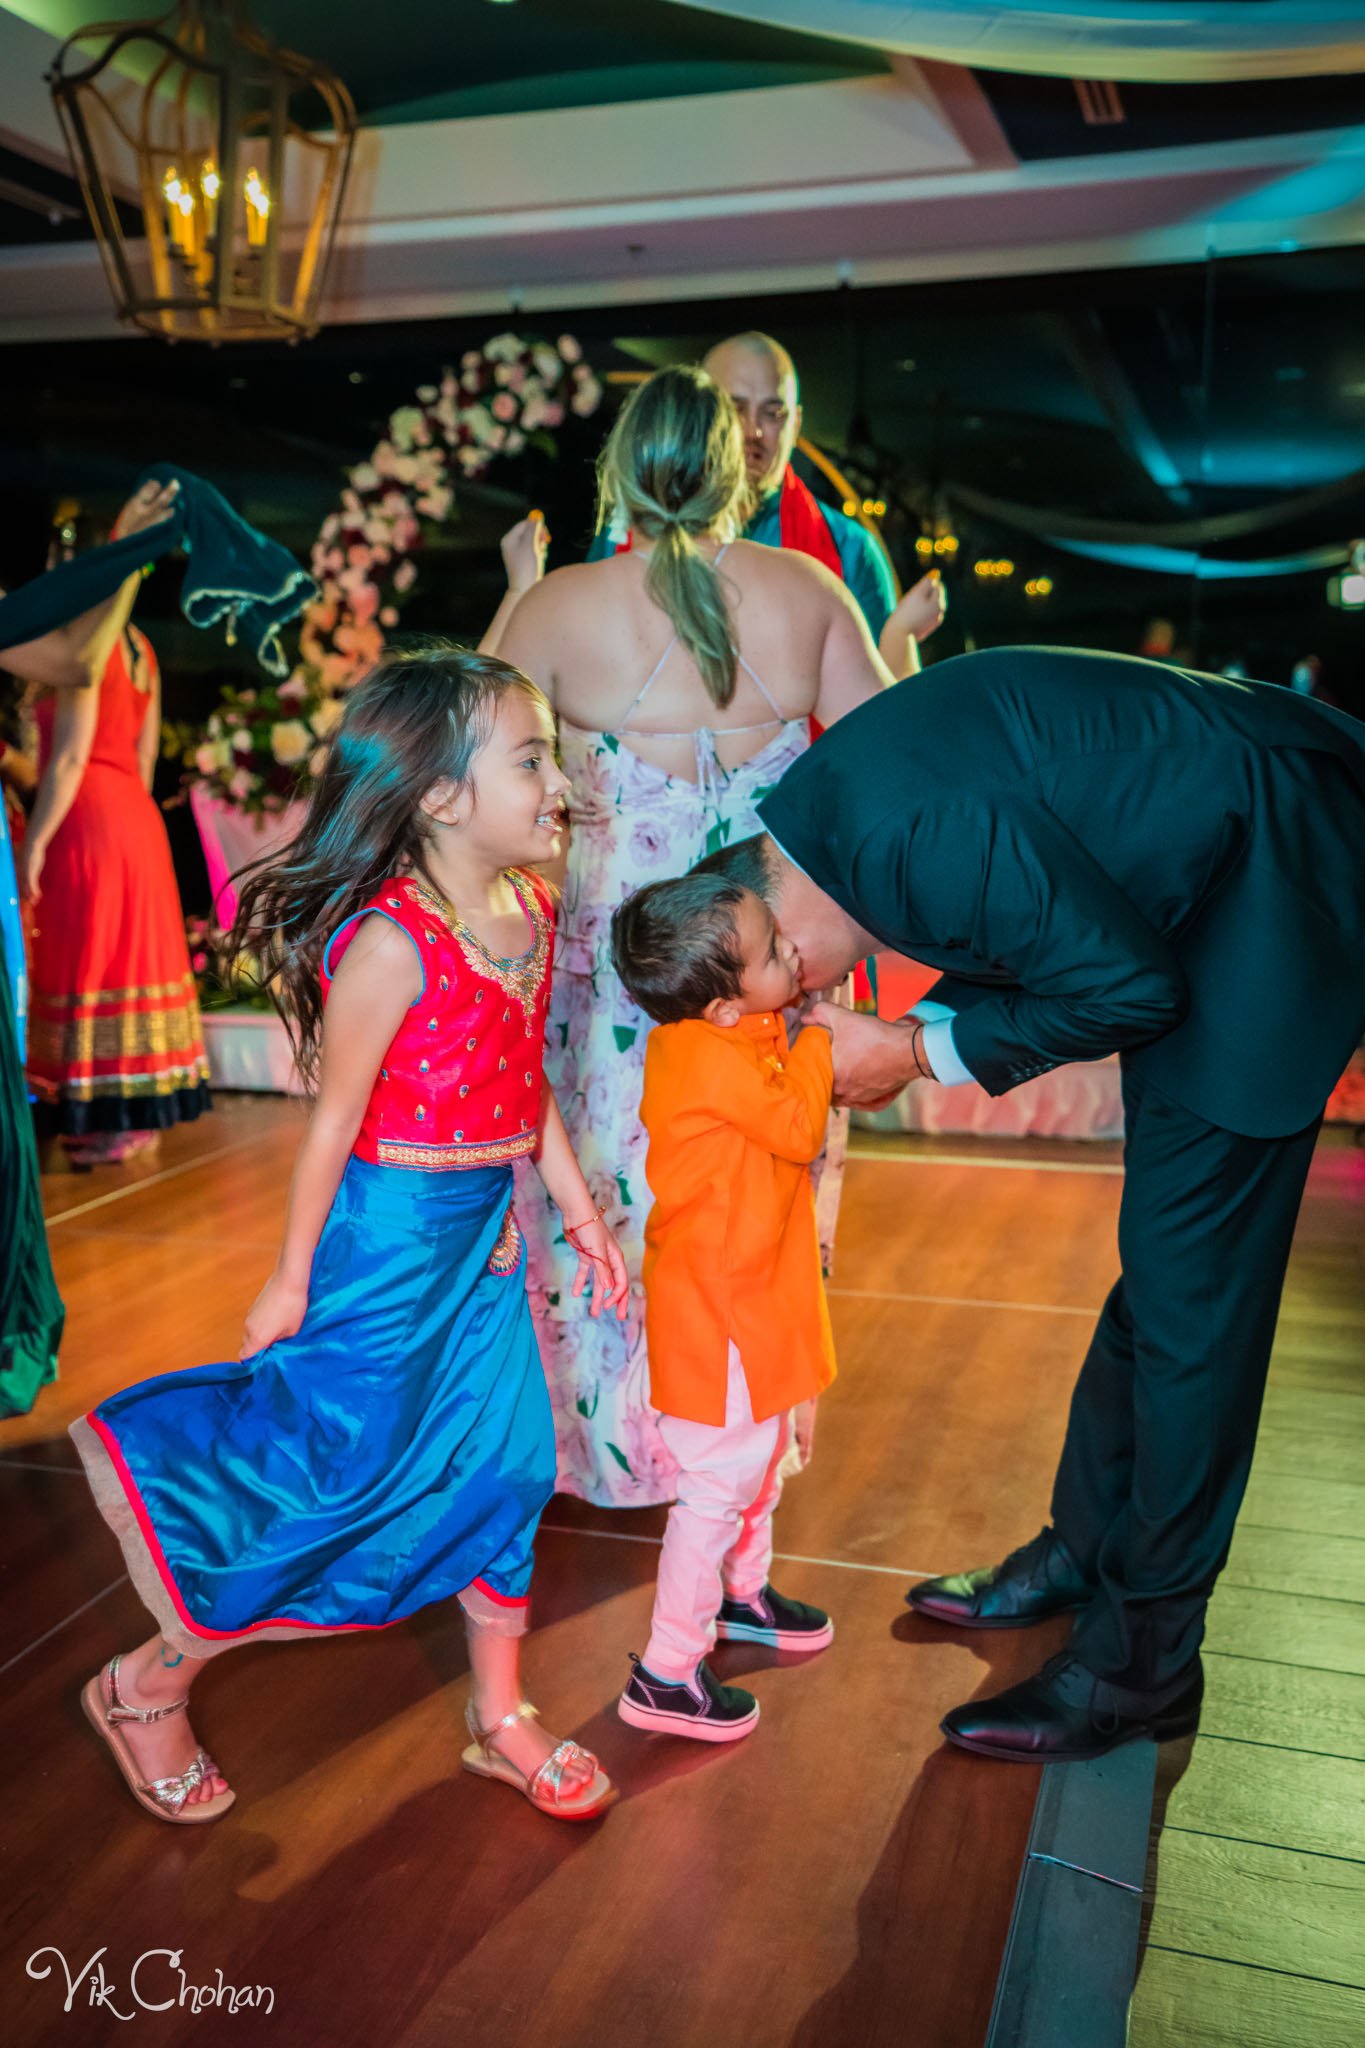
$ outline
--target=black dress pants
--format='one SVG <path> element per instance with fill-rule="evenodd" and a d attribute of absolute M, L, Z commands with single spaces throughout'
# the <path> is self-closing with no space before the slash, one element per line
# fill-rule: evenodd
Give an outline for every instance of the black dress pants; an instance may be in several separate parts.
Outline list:
<path fill-rule="evenodd" d="M 1053 1522 L 1099 1593 L 1078 1619 L 1071 1650 L 1088 1669 L 1120 1686 L 1147 1692 L 1163 1688 L 1189 1665 L 1202 1640 L 1206 1603 L 1226 1557 L 1249 1471 L 1289 1250 L 1320 1121 L 1287 1139 L 1252 1139 L 1209 1125 L 1128 1072 L 1125 1064 L 1126 1172 L 1119 1224 L 1121 1275 L 1102 1311 L 1074 1393 L 1053 1496 Z"/>

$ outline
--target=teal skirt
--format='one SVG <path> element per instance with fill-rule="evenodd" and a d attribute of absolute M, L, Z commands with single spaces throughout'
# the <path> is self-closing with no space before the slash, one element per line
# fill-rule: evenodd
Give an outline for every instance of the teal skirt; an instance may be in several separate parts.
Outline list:
<path fill-rule="evenodd" d="M 551 1412 L 525 1291 L 521 1238 L 511 1211 L 512 1175 L 507 1167 L 432 1174 L 351 1159 L 314 1255 L 307 1314 L 300 1331 L 244 1362 L 201 1366 L 152 1378 L 105 1401 L 71 1429 L 102 1508 L 123 1545 L 131 1577 L 168 1636 L 200 1658 L 241 1640 L 382 1626 L 471 1587 L 510 1607 L 528 1598 L 536 1525 L 556 1479 Z"/>

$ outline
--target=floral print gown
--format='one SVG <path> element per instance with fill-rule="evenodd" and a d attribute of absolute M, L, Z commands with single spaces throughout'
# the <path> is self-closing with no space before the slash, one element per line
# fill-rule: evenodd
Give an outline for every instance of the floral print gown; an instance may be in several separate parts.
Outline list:
<path fill-rule="evenodd" d="M 558 931 L 544 1068 L 592 1194 L 623 1250 L 632 1283 L 627 1319 L 589 1319 L 571 1293 L 578 1260 L 563 1238 L 560 1216 L 533 1172 L 519 1171 L 518 1212 L 527 1241 L 529 1292 L 555 1415 L 559 1489 L 604 1506 L 633 1507 L 672 1500 L 676 1469 L 663 1444 L 650 1401 L 641 1276 L 645 1223 L 652 1197 L 645 1176 L 646 1135 L 638 1119 L 649 1018 L 633 1004 L 610 965 L 609 929 L 612 912 L 631 891 L 652 880 L 680 874 L 704 855 L 761 829 L 755 806 L 810 743 L 807 720 L 786 721 L 757 753 L 728 773 L 719 765 L 711 733 L 697 733 L 698 781 L 675 777 L 641 758 L 618 734 L 589 731 L 559 720 L 563 768 L 572 781 L 570 855 Z M 847 1111 L 832 1112 L 825 1153 L 815 1167 L 822 1257 L 828 1272 L 847 1138 Z"/>

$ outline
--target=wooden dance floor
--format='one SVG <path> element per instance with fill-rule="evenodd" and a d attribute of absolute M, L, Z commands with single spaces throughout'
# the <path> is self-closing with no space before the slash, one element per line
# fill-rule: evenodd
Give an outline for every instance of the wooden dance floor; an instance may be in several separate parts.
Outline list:
<path fill-rule="evenodd" d="M 699 2048 L 724 2039 L 769 2048 L 982 2048 L 1037 1787 L 1035 1770 L 985 1764 L 943 1746 L 936 1723 L 949 1704 L 1020 1677 L 1058 1644 L 1066 1626 L 961 1639 L 911 1620 L 902 1597 L 909 1578 L 996 1557 L 1042 1524 L 1070 1388 L 1096 1307 L 1112 1277 L 1120 1179 L 1115 1148 L 861 1138 L 849 1166 L 832 1303 L 842 1375 L 823 1405 L 814 1461 L 779 1509 L 777 1584 L 835 1614 L 835 1645 L 807 1664 L 732 1644 L 717 1652 L 721 1676 L 751 1684 L 763 1704 L 758 1732 L 732 1749 L 638 1736 L 614 1715 L 628 1650 L 644 1647 L 662 1510 L 614 1514 L 557 1498 L 541 1535 L 526 1688 L 553 1727 L 597 1749 L 624 1796 L 602 1822 L 576 1829 L 544 1820 L 507 1789 L 461 1772 L 465 1653 L 454 1603 L 383 1634 L 242 1650 L 210 1667 L 196 1695 L 196 1727 L 239 1791 L 235 1811 L 213 1828 L 175 1831 L 139 1813 L 79 1714 L 78 1689 L 105 1658 L 149 1632 L 64 1435 L 67 1420 L 119 1386 L 154 1371 L 236 1354 L 243 1314 L 271 1263 L 301 1110 L 277 1099 L 223 1098 L 213 1118 L 169 1137 L 154 1164 L 44 1181 L 58 1274 L 70 1312 L 61 1376 L 29 1417 L 0 1424 L 3 1636 L 0 1736 L 9 1759 L 1 1980 L 9 2043 L 97 2043 L 125 2036 L 82 1981 L 66 2014 L 62 1973 L 32 1982 L 24 1966 L 39 1947 L 59 1950 L 74 1974 L 100 1949 L 114 2008 L 129 2011 L 128 1971 L 146 1950 L 177 1950 L 190 1983 L 271 1989 L 274 2010 L 137 2012 L 133 2042 L 286 2044 L 298 2048 Z M 163 1960 L 153 1981 L 164 1998 L 180 1988 Z"/>

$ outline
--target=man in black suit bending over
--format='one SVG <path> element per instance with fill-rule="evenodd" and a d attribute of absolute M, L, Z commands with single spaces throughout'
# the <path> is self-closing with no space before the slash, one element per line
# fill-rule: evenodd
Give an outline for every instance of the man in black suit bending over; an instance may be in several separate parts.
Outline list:
<path fill-rule="evenodd" d="M 1030 1761 L 1092 1757 L 1133 1736 L 1182 1734 L 1199 1718 L 1203 1618 L 1245 1488 L 1290 1243 L 1324 1103 L 1365 1027 L 1365 725 L 1287 692 L 1117 655 L 1005 647 L 952 659 L 856 710 L 827 732 L 759 806 L 766 833 L 705 860 L 761 892 L 801 956 L 806 989 L 828 988 L 868 952 L 884 946 L 942 970 L 930 1003 L 898 1024 L 829 1009 L 839 1099 L 875 1106 L 915 1078 L 974 1079 L 995 1095 L 1067 1061 L 1120 1053 L 1126 1122 L 1125 1181 L 1119 1228 L 1121 1276 L 1103 1307 L 1073 1398 L 1047 1529 L 997 1566 L 922 1583 L 907 1596 L 917 1613 L 961 1627 L 1018 1627 L 1065 1609 L 1079 1613 L 1068 1651 L 1004 1694 L 955 1708 L 942 1725 L 952 1741 L 986 1756 Z"/>

